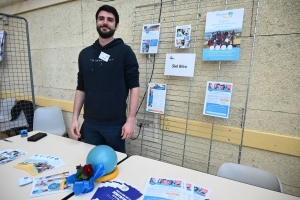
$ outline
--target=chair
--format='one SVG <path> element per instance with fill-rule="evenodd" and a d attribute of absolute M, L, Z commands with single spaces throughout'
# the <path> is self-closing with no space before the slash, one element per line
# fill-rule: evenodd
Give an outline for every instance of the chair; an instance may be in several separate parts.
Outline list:
<path fill-rule="evenodd" d="M 248 184 L 268 189 L 280 192 L 284 192 L 283 191 L 280 180 L 279 179 L 276 175 L 267 171 L 252 167 L 234 163 L 225 163 L 220 166 L 217 173 L 217 176 L 229 179 Z"/>
<path fill-rule="evenodd" d="M 53 107 L 40 107 L 36 109 L 34 113 L 33 126 L 33 130 L 35 131 L 37 130 L 61 136 L 65 136 L 66 134 L 66 128 L 63 117 L 60 107 L 56 106 L 51 106 Z"/>

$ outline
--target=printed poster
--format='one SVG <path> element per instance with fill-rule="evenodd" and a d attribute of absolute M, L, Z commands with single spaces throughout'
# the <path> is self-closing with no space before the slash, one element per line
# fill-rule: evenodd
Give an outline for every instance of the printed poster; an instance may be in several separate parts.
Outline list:
<path fill-rule="evenodd" d="M 158 177 L 149 177 L 146 183 L 143 193 L 142 200 L 160 200 L 164 199 L 173 200 L 180 200 L 184 199 L 184 188 L 183 190 L 184 181 L 180 179 L 174 179 Z"/>
<path fill-rule="evenodd" d="M 176 26 L 175 41 L 175 48 L 190 48 L 191 32 L 191 25 L 184 25 L 182 26 Z"/>
<path fill-rule="evenodd" d="M 67 171 L 60 173 L 41 177 L 33 179 L 32 188 L 30 193 L 30 197 L 35 197 L 40 196 L 47 195 L 64 192 L 72 192 L 73 184 L 67 184 L 66 181 L 66 177 L 70 176 L 72 172 L 68 171 Z"/>
<path fill-rule="evenodd" d="M 145 54 L 154 54 L 158 52 L 158 48 L 160 31 L 160 23 L 156 23 L 158 24 L 147 24 L 143 25 L 142 36 L 141 42 L 140 53 Z"/>
<path fill-rule="evenodd" d="M 40 154 L 35 154 L 35 155 L 27 159 L 23 162 L 16 165 L 15 168 L 27 171 L 29 173 L 33 176 L 37 175 L 45 171 L 59 167 L 65 165 L 65 163 L 58 157 L 48 155 Z"/>
<path fill-rule="evenodd" d="M 195 184 L 190 182 L 186 182 L 185 180 L 176 178 L 169 178 L 150 176 L 148 178 L 144 188 L 143 195 L 141 199 L 144 200 L 167 200 L 165 199 L 172 200 L 204 200 L 208 199 L 212 191 L 211 189 L 201 186 Z"/>
<path fill-rule="evenodd" d="M 4 31 L 0 31 L 0 61 L 4 60 L 3 59 L 4 49 L 4 43 L 6 32 Z"/>
<path fill-rule="evenodd" d="M 163 114 L 164 114 L 166 97 L 166 92 L 167 86 L 166 84 L 154 83 L 149 83 L 148 86 L 148 93 L 147 102 L 146 111 L 154 113 Z"/>
<path fill-rule="evenodd" d="M 244 8 L 239 9 L 228 10 L 213 12 L 208 12 L 206 18 L 206 23 L 204 40 L 204 44 L 202 59 L 204 61 L 234 61 L 239 60 L 240 54 L 241 37 L 242 33 L 243 20 L 244 12 Z"/>
<path fill-rule="evenodd" d="M 142 193 L 135 187 L 123 181 L 119 180 L 115 181 L 109 181 L 101 183 L 96 191 L 93 196 L 91 200 L 130 200 L 139 199 L 142 195 Z"/>
<path fill-rule="evenodd" d="M 27 154 L 29 153 L 19 149 L 6 149 L 8 150 L 0 151 L 0 165 L 1 165 L 14 160 Z"/>
<path fill-rule="evenodd" d="M 203 114 L 206 115 L 223 118 L 228 118 L 229 114 L 231 98 L 232 93 L 233 83 L 219 82 L 207 81 L 205 98 Z"/>
<path fill-rule="evenodd" d="M 196 55 L 195 53 L 167 53 L 166 55 L 165 66 L 165 70 L 164 75 L 176 76 L 180 76 L 193 77 L 194 75 L 194 71 Z"/>

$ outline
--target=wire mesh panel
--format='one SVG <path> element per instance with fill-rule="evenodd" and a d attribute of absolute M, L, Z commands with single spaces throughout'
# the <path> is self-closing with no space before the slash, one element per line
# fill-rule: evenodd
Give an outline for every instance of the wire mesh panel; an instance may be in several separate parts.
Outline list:
<path fill-rule="evenodd" d="M 20 17 L 8 15 L 0 13 L 0 33 L 2 33 L 1 42 L 1 54 L 0 69 L 1 73 L 0 78 L 0 97 L 1 101 L 0 126 L 0 132 L 6 131 L 9 135 L 12 128 L 18 135 L 19 130 L 26 129 L 32 130 L 33 118 L 34 109 L 35 109 L 34 95 L 31 60 L 29 40 L 28 25 L 26 19 Z"/>
<path fill-rule="evenodd" d="M 225 162 L 239 163 L 241 158 L 245 118 L 246 114 L 254 48 L 255 44 L 256 28 L 259 6 L 259 1 L 209 0 L 191 0 L 185 1 L 177 0 L 135 7 L 132 40 L 132 48 L 136 52 L 140 67 L 140 77 L 141 89 L 140 104 L 136 119 L 135 133 L 132 139 L 127 142 L 127 153 L 136 154 L 189 168 L 214 174 L 220 165 Z M 243 28 L 240 45 L 241 52 L 239 61 L 218 61 L 202 62 L 202 51 L 205 44 L 204 36 L 207 12 L 236 9 L 244 8 Z M 225 119 L 203 115 L 203 111 L 207 80 L 233 83 L 234 87 L 231 99 L 229 118 Z M 166 53 L 196 53 L 194 77 L 164 76 Z M 165 111 L 163 115 L 150 113 L 146 111 L 147 86 L 149 82 L 167 84 Z M 161 23 L 160 40 L 158 54 L 139 54 L 143 24 Z M 191 37 L 190 48 L 178 49 L 174 47 L 176 26 L 191 25 Z"/>

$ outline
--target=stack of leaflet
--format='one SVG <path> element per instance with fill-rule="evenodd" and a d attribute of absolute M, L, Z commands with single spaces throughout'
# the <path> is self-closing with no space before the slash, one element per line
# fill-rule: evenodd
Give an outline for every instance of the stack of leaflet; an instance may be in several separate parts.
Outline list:
<path fill-rule="evenodd" d="M 30 193 L 30 197 L 36 197 L 38 196 L 49 195 L 64 192 L 72 192 L 72 189 L 73 185 L 66 182 L 66 177 L 70 176 L 72 172 L 68 171 L 66 171 L 59 173 L 40 177 L 36 178 L 34 178 L 32 186 L 32 189 Z"/>
<path fill-rule="evenodd" d="M 49 155 L 39 154 L 35 154 L 35 155 L 27 159 L 23 162 L 18 164 L 19 165 L 14 166 L 15 168 L 24 170 L 28 172 L 32 175 L 34 176 L 39 174 L 45 171 L 59 167 L 63 166 L 66 164 L 58 157 L 57 157 Z"/>
<path fill-rule="evenodd" d="M 8 150 L 0 151 L 0 165 L 1 165 L 14 160 L 18 158 L 27 154 L 29 153 L 19 149 L 6 149 Z"/>
<path fill-rule="evenodd" d="M 139 190 L 132 186 L 120 180 L 116 180 L 118 181 L 111 181 L 103 183 L 102 182 L 92 198 L 92 200 L 134 200 L 139 199 L 142 195 L 142 194 Z"/>
<path fill-rule="evenodd" d="M 147 200 L 159 199 L 182 200 L 203 200 L 208 199 L 212 191 L 212 190 L 181 179 L 168 178 L 156 177 L 149 177 L 146 183 L 146 185 L 144 189 L 144 194 L 142 198 L 140 199 Z"/>

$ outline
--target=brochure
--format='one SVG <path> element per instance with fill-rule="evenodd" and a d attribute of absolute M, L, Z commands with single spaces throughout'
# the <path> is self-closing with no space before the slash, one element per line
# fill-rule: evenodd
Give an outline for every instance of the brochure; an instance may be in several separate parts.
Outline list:
<path fill-rule="evenodd" d="M 208 199 L 212 191 L 212 190 L 205 187 L 200 186 L 190 182 L 186 182 L 186 181 L 182 179 L 173 178 L 155 177 L 151 176 L 147 178 L 146 186 L 145 184 L 143 195 L 141 199 L 144 200 L 199 200 L 203 200 Z"/>
<path fill-rule="evenodd" d="M 19 149 L 6 149 L 8 150 L 0 151 L 0 165 L 1 165 L 14 160 L 27 154 L 29 153 Z"/>
<path fill-rule="evenodd" d="M 202 58 L 203 61 L 234 61 L 239 60 L 240 54 L 240 49 L 242 29 L 243 24 L 244 8 L 239 9 L 212 12 L 208 12 L 206 16 L 206 21 L 204 41 L 204 46 Z"/>
<path fill-rule="evenodd" d="M 175 48 L 190 48 L 191 32 L 191 25 L 184 25 L 182 26 L 176 26 L 175 41 Z"/>
<path fill-rule="evenodd" d="M 150 112 L 155 113 L 163 114 L 164 113 L 166 97 L 166 92 L 167 86 L 166 84 L 154 83 L 149 83 L 148 86 L 148 94 L 146 111 Z"/>
<path fill-rule="evenodd" d="M 206 90 L 205 100 L 204 105 L 203 114 L 206 115 L 214 116 L 215 117 L 228 118 L 229 114 L 231 98 L 232 93 L 233 83 L 207 81 Z"/>
<path fill-rule="evenodd" d="M 47 176 L 44 176 L 33 179 L 32 188 L 29 196 L 32 197 L 55 194 L 55 193 L 68 192 L 72 192 L 72 190 L 73 184 L 67 184 L 66 181 L 66 177 L 70 176 L 71 175 L 71 171 L 66 171 L 60 173 Z"/>
<path fill-rule="evenodd" d="M 32 175 L 34 176 L 39 174 L 45 171 L 55 168 L 65 165 L 65 163 L 58 157 L 48 155 L 40 154 L 35 154 L 35 155 L 27 159 L 23 162 L 16 165 L 15 168 L 24 170 L 28 172 Z"/>
<path fill-rule="evenodd" d="M 147 24 L 143 25 L 142 36 L 141 42 L 140 53 L 145 54 L 154 54 L 158 52 L 158 48 L 160 31 L 160 23 L 156 23 L 158 24 Z"/>
<path fill-rule="evenodd" d="M 102 182 L 91 199 L 94 200 L 125 200 L 123 199 L 132 200 L 130 199 L 134 200 L 139 199 L 142 195 L 142 194 L 139 190 L 132 186 L 120 180 L 116 180 L 118 181 L 110 181 L 103 183 Z"/>

